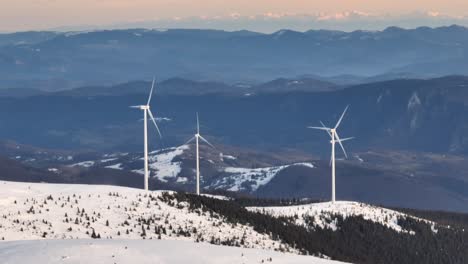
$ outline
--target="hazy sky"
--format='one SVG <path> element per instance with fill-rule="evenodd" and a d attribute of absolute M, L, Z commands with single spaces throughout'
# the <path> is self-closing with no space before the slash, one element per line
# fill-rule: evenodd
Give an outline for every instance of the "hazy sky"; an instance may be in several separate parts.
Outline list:
<path fill-rule="evenodd" d="M 189 17 L 196 17 L 207 19 L 241 16 L 268 15 L 272 17 L 288 14 L 316 14 L 331 15 L 338 14 L 338 19 L 342 12 L 356 10 L 365 14 L 397 15 L 421 12 L 452 17 L 468 15 L 468 0 L 0 0 L 0 31 L 13 31 L 90 25 L 100 26 L 132 22 L 162 20 L 175 21 Z"/>

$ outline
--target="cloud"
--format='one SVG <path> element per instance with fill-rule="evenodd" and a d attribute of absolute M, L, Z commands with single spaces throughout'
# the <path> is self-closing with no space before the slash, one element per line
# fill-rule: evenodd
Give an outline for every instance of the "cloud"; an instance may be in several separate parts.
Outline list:
<path fill-rule="evenodd" d="M 281 29 L 289 29 L 299 31 L 306 31 L 312 29 L 325 29 L 349 31 L 358 30 L 381 30 L 391 26 L 396 26 L 406 28 L 413 28 L 421 26 L 428 26 L 433 27 L 457 24 L 464 26 L 468 26 L 468 17 L 448 15 L 438 11 L 427 11 L 415 12 L 399 15 L 380 13 L 374 13 L 357 10 L 337 12 L 302 13 L 280 12 L 268 12 L 255 15 L 248 15 L 237 12 L 231 12 L 224 15 L 175 16 L 168 18 L 147 19 L 131 20 L 123 22 L 110 24 L 86 26 L 64 27 L 59 28 L 60 31 L 77 30 L 111 29 L 132 28 L 189 28 L 218 29 L 231 31 L 244 29 L 254 31 L 269 33 L 275 32 Z"/>

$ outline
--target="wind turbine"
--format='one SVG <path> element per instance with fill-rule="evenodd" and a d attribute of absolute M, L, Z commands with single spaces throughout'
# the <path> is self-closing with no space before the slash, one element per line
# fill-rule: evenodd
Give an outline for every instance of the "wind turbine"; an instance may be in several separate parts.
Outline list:
<path fill-rule="evenodd" d="M 322 130 L 327 132 L 331 139 L 332 150 L 331 153 L 331 160 L 330 160 L 332 168 L 332 202 L 335 202 L 336 198 L 335 185 L 335 144 L 338 142 L 346 158 L 348 157 L 345 149 L 342 143 L 342 142 L 353 139 L 355 137 L 345 138 L 341 139 L 337 133 L 337 129 L 341 123 L 349 107 L 349 104 L 345 109 L 335 126 L 334 128 L 329 128 L 324 125 L 320 120 L 322 127 L 309 127 L 307 128 Z"/>
<path fill-rule="evenodd" d="M 183 145 L 185 145 L 189 144 L 191 141 L 195 140 L 196 142 L 196 194 L 199 195 L 200 195 L 200 177 L 199 158 L 199 139 L 200 139 L 214 149 L 216 148 L 203 137 L 200 134 L 199 124 L 199 120 L 198 113 L 196 114 L 197 120 L 197 133 L 189 140 Z"/>
<path fill-rule="evenodd" d="M 158 126 L 152 113 L 150 109 L 150 104 L 152 97 L 154 87 L 155 83 L 155 78 L 153 78 L 152 84 L 148 100 L 146 105 L 129 106 L 132 108 L 136 108 L 142 110 L 143 110 L 144 116 L 144 171 L 144 191 L 148 191 L 149 170 L 148 167 L 148 137 L 147 120 L 148 114 L 155 126 L 160 138 L 162 138 L 162 136 Z"/>

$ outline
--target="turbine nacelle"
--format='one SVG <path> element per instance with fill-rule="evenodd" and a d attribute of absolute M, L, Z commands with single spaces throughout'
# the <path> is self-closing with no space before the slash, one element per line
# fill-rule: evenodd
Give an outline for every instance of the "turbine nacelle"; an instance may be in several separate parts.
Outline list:
<path fill-rule="evenodd" d="M 325 131 L 327 132 L 331 139 L 330 142 L 332 144 L 338 143 L 340 146 L 346 158 L 347 158 L 347 154 L 342 142 L 353 139 L 353 137 L 341 139 L 339 135 L 338 134 L 337 129 L 340 125 L 349 107 L 349 105 L 348 105 L 343 112 L 335 126 L 336 127 L 330 128 L 325 126 L 325 124 L 321 121 L 320 120 L 321 127 L 308 127 L 308 128 Z"/>

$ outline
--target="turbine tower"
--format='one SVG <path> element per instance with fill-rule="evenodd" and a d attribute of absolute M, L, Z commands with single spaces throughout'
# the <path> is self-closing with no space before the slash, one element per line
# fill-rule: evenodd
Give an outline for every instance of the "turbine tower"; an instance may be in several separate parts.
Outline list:
<path fill-rule="evenodd" d="M 200 139 L 214 149 L 216 148 L 203 137 L 200 134 L 199 124 L 199 120 L 198 113 L 196 114 L 197 120 L 197 132 L 194 136 L 183 145 L 185 145 L 189 144 L 191 141 L 195 140 L 196 144 L 196 194 L 199 195 L 200 195 L 200 177 L 199 158 L 199 141 Z"/>
<path fill-rule="evenodd" d="M 144 116 L 143 120 L 144 122 L 144 191 L 148 191 L 149 170 L 148 165 L 148 138 L 147 119 L 148 115 L 154 124 L 159 135 L 161 139 L 162 137 L 159 128 L 152 113 L 150 109 L 150 104 L 152 97 L 154 87 L 155 83 L 155 78 L 153 78 L 152 84 L 148 100 L 146 105 L 130 106 L 132 108 L 136 108 L 142 110 L 143 110 Z"/>
<path fill-rule="evenodd" d="M 349 104 L 345 109 L 340 118 L 336 124 L 334 128 L 329 128 L 324 125 L 320 120 L 322 127 L 309 127 L 307 128 L 322 130 L 327 132 L 331 139 L 330 143 L 331 143 L 332 147 L 331 156 L 331 161 L 330 159 L 332 170 L 332 202 L 336 202 L 335 180 L 335 170 L 336 172 L 335 163 L 335 144 L 338 142 L 346 158 L 348 157 L 345 149 L 342 143 L 342 142 L 353 139 L 353 137 L 341 139 L 337 133 L 337 129 L 341 123 L 349 107 Z"/>

